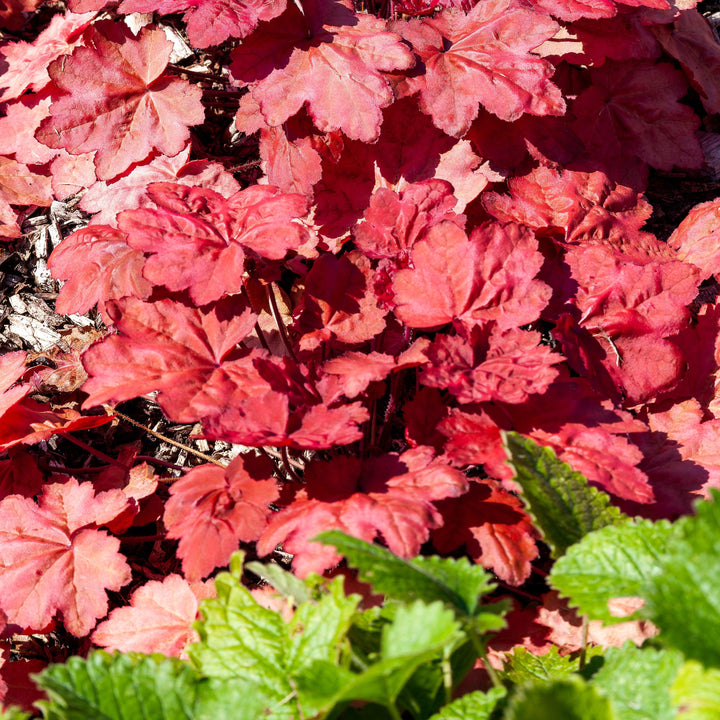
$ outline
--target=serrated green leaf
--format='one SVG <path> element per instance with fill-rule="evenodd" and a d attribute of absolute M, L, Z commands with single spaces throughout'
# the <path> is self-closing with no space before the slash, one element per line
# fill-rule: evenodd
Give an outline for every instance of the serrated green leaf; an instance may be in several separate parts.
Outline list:
<path fill-rule="evenodd" d="M 327 592 L 318 600 L 301 604 L 287 625 L 278 613 L 260 607 L 248 590 L 239 583 L 237 571 L 233 574 L 221 573 L 216 579 L 216 598 L 204 601 L 201 606 L 202 620 L 196 624 L 201 641 L 191 646 L 188 651 L 192 659 L 205 675 L 218 680 L 238 679 L 252 686 L 252 693 L 262 698 L 265 710 L 263 716 L 271 718 L 297 718 L 300 714 L 295 697 L 293 677 L 317 659 L 335 664 L 344 638 L 350 628 L 360 597 L 355 595 L 348 597 L 344 595 L 342 578 L 337 578 L 328 585 Z"/>
<path fill-rule="evenodd" d="M 251 562 L 246 564 L 246 569 L 253 573 L 269 584 L 282 595 L 287 598 L 293 598 L 295 606 L 311 600 L 312 595 L 306 584 L 296 576 L 275 564 L 264 564 L 257 562 Z"/>
<path fill-rule="evenodd" d="M 37 685 L 47 693 L 49 700 L 38 703 L 46 720 L 113 720 L 177 720 L 193 718 L 197 691 L 200 681 L 199 675 L 188 663 L 158 655 L 146 656 L 131 654 L 109 654 L 103 651 L 94 651 L 86 658 L 72 657 L 64 664 L 51 665 L 37 676 Z"/>
<path fill-rule="evenodd" d="M 717 720 L 720 716 L 720 670 L 703 668 L 701 664 L 695 661 L 688 661 L 680 669 L 670 690 L 672 701 L 678 708 L 677 720 Z"/>
<path fill-rule="evenodd" d="M 645 613 L 661 630 L 660 639 L 664 644 L 680 649 L 688 660 L 696 660 L 709 667 L 720 667 L 720 546 L 720 493 L 713 491 L 714 501 L 703 501 L 698 504 L 696 515 L 683 518 L 676 523 L 661 564 L 661 570 L 648 579 L 644 592 L 647 601 Z"/>
<path fill-rule="evenodd" d="M 618 720 L 674 720 L 675 712 L 672 705 L 669 689 L 683 662 L 682 654 L 671 650 L 657 650 L 650 648 L 639 648 L 629 643 L 621 648 L 609 648 L 605 654 L 605 661 L 602 667 L 593 677 L 593 683 L 610 699 Z"/>
<path fill-rule="evenodd" d="M 531 440 L 513 432 L 502 432 L 508 457 L 515 474 L 514 480 L 521 486 L 521 496 L 529 513 L 549 546 L 554 557 L 562 556 L 567 549 L 593 530 L 622 522 L 625 517 L 611 502 L 608 495 L 589 485 L 585 477 L 557 458 L 552 449 L 541 446 Z"/>
<path fill-rule="evenodd" d="M 637 520 L 603 528 L 587 535 L 568 549 L 566 553 L 555 562 L 548 579 L 549 584 L 570 600 L 570 606 L 578 608 L 580 612 L 608 624 L 623 622 L 629 619 L 611 614 L 608 602 L 614 598 L 641 596 L 646 582 L 661 570 L 661 562 L 667 543 L 673 532 L 672 526 L 667 521 L 653 522 L 646 520 Z"/>
<path fill-rule="evenodd" d="M 511 699 L 504 720 L 578 720 L 616 720 L 609 699 L 600 694 L 596 688 L 578 676 L 572 676 L 549 683 L 539 683 L 521 687 Z"/>
<path fill-rule="evenodd" d="M 495 687 L 486 692 L 477 691 L 467 694 L 442 708 L 439 712 L 432 716 L 429 720 L 489 720 L 490 715 L 498 703 L 507 693 L 504 687 Z"/>
<path fill-rule="evenodd" d="M 431 660 L 445 649 L 450 649 L 462 639 L 458 624 L 451 610 L 445 608 L 441 602 L 429 604 L 417 601 L 411 605 L 398 607 L 394 621 L 383 628 L 381 647 L 381 659 L 360 673 L 353 673 L 337 665 L 321 660 L 303 668 L 294 678 L 301 705 L 306 714 L 326 712 L 339 705 L 354 701 L 365 701 L 389 707 L 393 706 L 403 688 L 420 665 Z"/>
<path fill-rule="evenodd" d="M 460 626 L 451 610 L 445 608 L 441 602 L 426 604 L 420 600 L 409 605 L 399 607 L 396 613 L 394 622 L 383 629 L 381 645 L 382 658 L 392 658 L 422 653 L 430 649 L 445 646 L 460 637 Z"/>
<path fill-rule="evenodd" d="M 551 646 L 550 651 L 542 656 L 529 652 L 525 647 L 517 647 L 505 658 L 505 667 L 499 676 L 517 685 L 541 681 L 550 681 L 569 676 L 578 671 L 580 666 L 580 655 L 560 655 L 557 646 Z M 602 655 L 603 651 L 600 647 L 592 646 L 587 648 L 586 659 L 589 657 Z"/>
<path fill-rule="evenodd" d="M 394 599 L 408 602 L 422 600 L 427 603 L 441 601 L 456 609 L 461 615 L 472 616 L 477 612 L 481 597 L 494 589 L 495 585 L 491 582 L 491 576 L 481 567 L 470 563 L 466 558 L 458 559 L 420 556 L 411 560 L 404 560 L 381 547 L 344 534 L 340 531 L 332 530 L 320 534 L 314 540 L 335 546 L 338 551 L 346 557 L 348 564 L 358 569 L 362 580 L 371 584 L 374 590 Z"/>

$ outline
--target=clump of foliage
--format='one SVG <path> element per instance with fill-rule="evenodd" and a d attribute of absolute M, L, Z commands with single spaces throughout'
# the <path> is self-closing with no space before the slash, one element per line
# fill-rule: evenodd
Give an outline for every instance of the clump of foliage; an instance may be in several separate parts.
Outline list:
<path fill-rule="evenodd" d="M 540 707 L 567 707 L 568 717 L 625 717 L 622 676 L 648 679 L 647 717 L 704 716 L 716 685 L 713 636 L 717 603 L 706 580 L 713 565 L 712 503 L 693 508 L 719 481 L 717 265 L 720 199 L 699 204 L 668 238 L 649 232 L 653 209 L 645 195 L 651 172 L 700 171 L 719 110 L 720 48 L 710 26 L 689 0 L 13 0 L 0 9 L 0 237 L 9 244 L 23 239 L 23 221 L 54 202 L 84 212 L 85 224 L 55 247 L 47 267 L 62 282 L 56 311 L 67 315 L 91 314 L 103 331 L 88 332 L 72 347 L 48 347 L 40 365 L 24 351 L 0 356 L 0 697 L 29 709 L 39 691 L 27 676 L 55 660 L 38 681 L 47 717 L 133 717 L 132 702 L 159 716 L 525 718 Z M 129 417 L 139 398 L 156 404 L 168 420 L 242 451 L 227 465 L 210 456 L 178 478 L 151 468 L 136 446 L 113 442 L 111 423 Z M 660 628 L 656 647 L 625 647 L 605 653 L 567 639 L 573 611 L 559 597 L 606 626 L 621 620 L 639 642 Z M 376 607 L 328 580 L 344 558 L 386 598 Z M 273 610 L 264 590 L 244 586 L 240 546 L 254 563 L 248 567 L 269 577 L 286 600 Z M 76 466 L 57 460 L 69 440 L 95 454 Z M 254 559 L 276 556 L 295 573 L 259 569 Z M 588 626 L 592 646 L 623 644 Z M 98 708 L 113 693 L 127 697 L 127 709 Z M 679 609 L 699 624 L 686 632 Z"/>

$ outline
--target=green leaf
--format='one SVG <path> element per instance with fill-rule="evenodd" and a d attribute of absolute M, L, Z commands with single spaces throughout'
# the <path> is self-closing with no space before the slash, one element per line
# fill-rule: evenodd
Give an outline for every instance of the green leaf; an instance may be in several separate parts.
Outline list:
<path fill-rule="evenodd" d="M 559 460 L 552 449 L 541 446 L 531 440 L 513 432 L 503 432 L 504 441 L 510 464 L 514 470 L 514 479 L 522 488 L 521 495 L 529 513 L 549 546 L 554 557 L 562 556 L 569 547 L 594 530 L 621 522 L 625 516 L 612 504 L 608 495 L 588 485 L 587 479 L 580 473 L 575 471 L 567 464 Z"/>
<path fill-rule="evenodd" d="M 188 651 L 192 659 L 205 675 L 218 680 L 240 680 L 252 688 L 248 692 L 262 698 L 265 710 L 262 716 L 272 718 L 293 718 L 300 717 L 293 682 L 294 676 L 318 659 L 332 665 L 337 663 L 344 639 L 351 625 L 360 597 L 355 595 L 348 597 L 344 595 L 342 578 L 337 578 L 328 585 L 326 593 L 318 599 L 301 604 L 287 625 L 278 613 L 260 607 L 249 591 L 240 584 L 241 568 L 236 566 L 233 574 L 221 573 L 215 580 L 217 597 L 203 602 L 201 608 L 202 620 L 196 625 L 201 641 L 191 646 Z"/>
<path fill-rule="evenodd" d="M 274 564 L 265 565 L 258 562 L 251 562 L 246 564 L 245 568 L 256 575 L 269 584 L 282 595 L 287 598 L 293 598 L 295 605 L 311 600 L 312 595 L 307 585 L 295 575 L 285 570 L 278 565 Z"/>
<path fill-rule="evenodd" d="M 683 652 L 688 660 L 697 660 L 709 667 L 720 667 L 720 541 L 720 493 L 713 491 L 714 502 L 706 501 L 698 503 L 696 515 L 683 518 L 677 522 L 661 564 L 661 570 L 649 579 L 644 592 L 647 602 L 646 615 L 661 628 L 660 638 L 662 642 Z"/>
<path fill-rule="evenodd" d="M 679 708 L 677 720 L 717 720 L 720 716 L 720 670 L 714 669 L 704 669 L 697 661 L 688 661 L 680 669 L 670 691 L 673 703 Z"/>
<path fill-rule="evenodd" d="M 638 648 L 630 643 L 621 648 L 609 648 L 605 654 L 605 661 L 602 667 L 593 677 L 593 682 L 611 701 L 618 720 L 673 720 L 675 716 L 669 689 L 683 662 L 682 654 L 672 650 L 657 650 L 649 648 Z"/>
<path fill-rule="evenodd" d="M 296 686 L 301 705 L 307 715 L 328 712 L 338 705 L 358 700 L 391 707 L 407 682 L 420 665 L 431 660 L 445 649 L 449 650 L 462 639 L 458 624 L 451 611 L 438 602 L 427 605 L 419 600 L 411 605 L 398 607 L 394 621 L 383 628 L 381 647 L 381 659 L 357 675 L 337 665 L 321 660 L 303 668 L 296 676 Z"/>
<path fill-rule="evenodd" d="M 605 697 L 592 685 L 587 683 L 577 675 L 547 683 L 541 683 L 520 687 L 512 698 L 504 720 L 615 720 L 610 701 Z"/>
<path fill-rule="evenodd" d="M 51 665 L 37 676 L 37 685 L 47 693 L 49 700 L 38 703 L 46 720 L 138 720 L 177 720 L 193 718 L 197 691 L 200 679 L 196 671 L 187 663 L 158 655 L 146 656 L 131 654 L 109 654 L 103 651 L 94 651 L 86 658 L 72 657 L 64 664 Z"/>
<path fill-rule="evenodd" d="M 504 687 L 494 687 L 486 693 L 478 691 L 467 694 L 442 708 L 439 712 L 432 716 L 429 720 L 489 720 L 491 714 L 497 704 L 507 693 Z"/>
<path fill-rule="evenodd" d="M 578 608 L 580 612 L 607 624 L 623 622 L 629 619 L 611 614 L 608 603 L 612 598 L 641 596 L 646 582 L 660 571 L 662 555 L 674 529 L 667 521 L 653 522 L 646 520 L 636 520 L 594 531 L 567 550 L 566 554 L 555 562 L 548 579 L 549 584 L 569 599 L 571 605 Z"/>
<path fill-rule="evenodd" d="M 548 653 L 540 656 L 530 652 L 525 647 L 517 647 L 506 657 L 504 670 L 500 674 L 502 678 L 518 685 L 539 681 L 550 681 L 569 676 L 578 671 L 580 666 L 580 659 L 579 654 L 560 656 L 558 647 L 553 645 Z M 600 647 L 591 646 L 587 648 L 586 657 L 602 655 L 603 651 Z"/>
<path fill-rule="evenodd" d="M 31 714 L 22 710 L 14 705 L 9 707 L 0 707 L 0 720 L 28 720 L 31 718 Z"/>
<path fill-rule="evenodd" d="M 466 558 L 458 559 L 420 556 L 406 561 L 396 556 L 384 548 L 347 535 L 336 529 L 319 534 L 314 540 L 335 546 L 346 558 L 349 564 L 358 569 L 362 580 L 371 584 L 375 592 L 382 593 L 394 599 L 408 602 L 422 600 L 427 603 L 440 601 L 454 608 L 460 615 L 473 616 L 478 612 L 480 598 L 494 589 L 495 585 L 491 581 L 491 576 L 481 567 L 470 563 Z"/>

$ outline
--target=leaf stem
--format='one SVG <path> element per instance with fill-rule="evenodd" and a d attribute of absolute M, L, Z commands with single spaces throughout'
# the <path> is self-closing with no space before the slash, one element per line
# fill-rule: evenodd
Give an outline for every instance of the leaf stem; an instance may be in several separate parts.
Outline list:
<path fill-rule="evenodd" d="M 208 462 L 216 465 L 225 469 L 225 464 L 215 459 L 208 455 L 186 445 L 173 440 L 161 434 L 154 431 L 117 410 L 108 405 L 102 405 L 107 414 L 116 416 L 124 420 L 132 425 L 165 442 L 173 446 L 186 451 Z"/>
<path fill-rule="evenodd" d="M 287 334 L 286 329 L 279 310 L 275 296 L 274 289 L 274 283 L 270 283 L 266 289 L 271 312 L 279 331 L 283 344 L 292 358 L 296 363 L 298 360 L 291 345 Z"/>
<path fill-rule="evenodd" d="M 474 628 L 468 628 L 468 635 L 478 657 L 481 659 L 494 687 L 502 687 L 503 685 L 494 669 L 491 665 L 487 656 L 485 645 Z"/>

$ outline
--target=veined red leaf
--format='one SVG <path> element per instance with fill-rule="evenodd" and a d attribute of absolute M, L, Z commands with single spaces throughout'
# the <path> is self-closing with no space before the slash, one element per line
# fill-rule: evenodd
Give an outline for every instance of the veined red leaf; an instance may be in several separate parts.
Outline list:
<path fill-rule="evenodd" d="M 446 521 L 442 526 L 432 532 L 432 542 L 440 552 L 448 553 L 463 545 L 471 557 L 484 567 L 490 569 L 502 580 L 514 586 L 521 585 L 530 575 L 532 561 L 539 555 L 536 540 L 539 536 L 519 499 L 504 489 L 494 479 L 471 482 L 468 493 L 459 497 L 438 501 L 437 506 Z"/>
<path fill-rule="evenodd" d="M 203 465 L 194 468 L 172 484 L 163 519 L 170 538 L 179 539 L 178 555 L 182 560 L 183 573 L 191 581 L 199 580 L 208 575 L 217 567 L 227 565 L 231 555 L 237 549 L 240 542 L 251 542 L 257 540 L 265 529 L 270 511 L 268 505 L 278 498 L 278 488 L 272 476 L 274 467 L 267 457 L 240 456 L 234 459 L 226 469 L 213 465 Z"/>
<path fill-rule="evenodd" d="M 71 51 L 77 43 L 79 34 L 91 21 L 95 13 L 76 14 L 68 12 L 64 15 L 55 15 L 46 29 L 31 44 L 23 41 L 9 44 L 0 49 L 0 54 L 8 65 L 0 76 L 0 89 L 5 89 L 0 97 L 4 102 L 20 97 L 28 88 L 38 93 L 49 83 L 48 66 L 53 60 Z M 0 19 L 3 12 L 0 8 Z"/>
<path fill-rule="evenodd" d="M 97 619 L 106 614 L 108 606 L 106 590 L 118 590 L 131 580 L 130 568 L 119 551 L 119 540 L 96 528 L 111 521 L 127 507 L 127 498 L 119 489 L 95 494 L 91 483 L 80 483 L 71 477 L 66 482 L 45 485 L 38 505 L 31 499 L 13 495 L 0 501 L 0 579 L 3 585 L 0 604 L 11 622 L 32 630 L 41 630 L 60 612 L 67 631 L 81 638 L 91 631 Z"/>
<path fill-rule="evenodd" d="M 169 657 L 187 658 L 185 646 L 200 639 L 193 625 L 198 613 L 199 600 L 188 581 L 176 574 L 170 574 L 161 581 L 150 581 L 134 591 L 130 599 L 130 606 L 115 608 L 107 620 L 98 625 L 91 638 L 94 644 L 112 651 L 142 653 L 146 654 L 159 653 Z"/>
<path fill-rule="evenodd" d="M 419 447 L 401 455 L 389 454 L 362 461 L 355 457 L 338 456 L 327 462 L 314 462 L 305 471 L 306 486 L 297 492 L 291 504 L 272 517 L 268 528 L 256 545 L 260 555 L 266 555 L 282 542 L 284 550 L 295 555 L 293 565 L 295 572 L 301 576 L 327 569 L 338 563 L 341 558 L 332 547 L 310 542 L 321 531 L 336 528 L 370 542 L 380 535 L 392 552 L 406 558 L 416 555 L 432 529 L 440 526 L 442 519 L 433 502 L 443 498 L 461 495 L 467 488 L 467 481 L 462 473 L 434 458 L 431 448 Z"/>
<path fill-rule="evenodd" d="M 102 305 L 107 301 L 128 296 L 147 299 L 151 293 L 152 285 L 142 277 L 142 270 L 145 260 L 143 253 L 128 246 L 124 232 L 102 225 L 94 225 L 76 231 L 55 248 L 47 265 L 54 277 L 66 281 L 60 290 L 56 303 L 56 311 L 63 314 L 84 313 L 97 304 Z"/>
<path fill-rule="evenodd" d="M 456 321 L 468 327 L 495 321 L 502 330 L 521 326 L 536 320 L 552 294 L 549 286 L 534 278 L 544 262 L 532 230 L 515 225 L 486 224 L 475 229 L 469 237 L 452 222 L 444 221 L 430 228 L 423 239 L 416 243 L 410 252 L 410 268 L 399 270 L 393 282 L 396 306 L 395 314 L 404 324 L 418 328 L 430 328 Z"/>
<path fill-rule="evenodd" d="M 420 91 L 420 109 L 431 115 L 436 126 L 453 137 L 463 137 L 478 114 L 480 104 L 503 120 L 514 121 L 526 112 L 538 115 L 562 115 L 565 111 L 565 104 L 560 91 L 549 79 L 553 73 L 551 64 L 529 52 L 556 33 L 558 25 L 547 16 L 512 0 L 491 0 L 479 3 L 467 14 L 457 10 L 446 10 L 434 17 L 394 23 L 391 27 L 409 41 L 422 62 L 424 72 L 406 81 L 411 92 Z"/>
<path fill-rule="evenodd" d="M 254 30 L 260 21 L 268 21 L 280 15 L 286 7 L 286 0 L 162 0 L 155 2 L 148 0 L 123 0 L 118 9 L 124 13 L 157 13 L 162 15 L 179 13 L 185 11 L 184 18 L 189 40 L 195 47 L 204 48 L 222 43 L 229 38 L 244 38 Z"/>
<path fill-rule="evenodd" d="M 429 362 L 420 373 L 420 381 L 427 386 L 446 389 L 462 403 L 476 403 L 490 401 L 513 404 L 523 403 L 530 394 L 541 394 L 554 381 L 559 372 L 552 366 L 564 360 L 561 356 L 552 352 L 549 347 L 540 345 L 540 333 L 515 329 L 499 332 L 495 329 L 488 337 L 478 337 L 476 332 L 470 340 L 457 336 L 439 335 L 426 352 Z"/>
<path fill-rule="evenodd" d="M 415 59 L 396 34 L 385 31 L 385 22 L 366 14 L 357 14 L 352 11 L 352 3 L 341 0 L 303 0 L 302 8 L 292 3 L 281 16 L 261 26 L 233 51 L 231 71 L 234 78 L 243 84 L 248 85 L 268 125 L 278 126 L 297 113 L 305 104 L 316 126 L 323 132 L 341 130 L 350 138 L 371 142 L 378 137 L 382 116 L 381 110 L 392 102 L 393 94 L 388 81 L 381 73 L 410 68 Z"/>
<path fill-rule="evenodd" d="M 127 242 L 132 247 L 150 254 L 143 269 L 144 276 L 154 284 L 163 285 L 174 291 L 187 290 L 198 306 L 217 300 L 226 294 L 242 291 L 246 250 L 251 250 L 268 259 L 282 259 L 289 250 L 297 250 L 308 238 L 307 229 L 293 221 L 306 213 L 308 203 L 302 195 L 281 194 L 272 186 L 257 185 L 237 192 L 227 199 L 214 190 L 171 183 L 154 183 L 146 192 L 157 207 L 124 211 L 118 218 L 118 227 L 127 234 Z"/>
<path fill-rule="evenodd" d="M 162 29 L 144 27 L 136 38 L 124 24 L 108 21 L 94 25 L 87 39 L 87 46 L 75 48 L 72 54 L 53 62 L 47 70 L 62 95 L 51 106 L 51 116 L 42 122 L 35 136 L 48 147 L 63 148 L 73 154 L 96 151 L 95 162 L 98 179 L 107 180 L 116 177 L 134 163 L 145 160 L 155 148 L 169 157 L 180 153 L 189 139 L 189 126 L 201 123 L 204 117 L 200 89 L 181 79 L 163 76 L 172 46 Z"/>
<path fill-rule="evenodd" d="M 720 200 L 716 199 L 695 206 L 668 239 L 668 245 L 677 251 L 678 259 L 692 264 L 699 268 L 701 272 L 700 279 L 704 280 L 716 273 L 720 256 Z"/>
<path fill-rule="evenodd" d="M 120 402 L 158 389 L 158 402 L 169 417 L 178 422 L 195 422 L 201 418 L 222 412 L 224 407 L 243 397 L 267 393 L 271 388 L 253 369 L 251 359 L 236 350 L 236 345 L 253 329 L 256 317 L 238 295 L 200 309 L 167 299 L 146 303 L 134 297 L 108 303 L 108 312 L 119 332 L 94 345 L 84 353 L 83 363 L 90 376 L 83 389 L 89 396 L 84 405 L 91 407 L 113 400 Z"/>
<path fill-rule="evenodd" d="M 593 155 L 601 159 L 610 158 L 617 160 L 627 156 L 636 156 L 657 169 L 669 170 L 674 167 L 695 168 L 702 164 L 703 155 L 695 133 L 700 121 L 692 110 L 678 101 L 687 91 L 687 83 L 682 73 L 668 63 L 634 62 L 617 63 L 609 60 L 601 66 L 590 70 L 591 85 L 578 96 L 571 108 L 576 118 L 573 128 Z"/>

